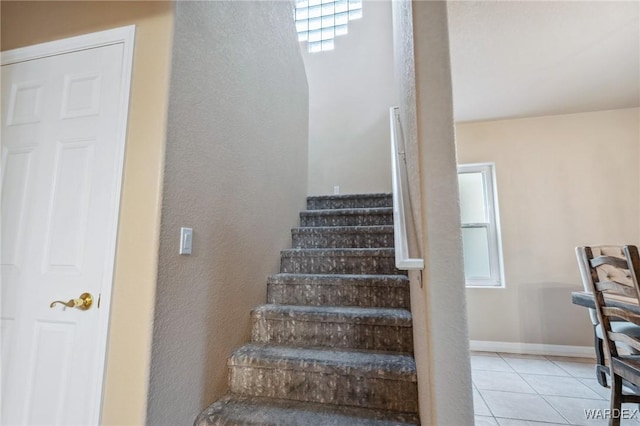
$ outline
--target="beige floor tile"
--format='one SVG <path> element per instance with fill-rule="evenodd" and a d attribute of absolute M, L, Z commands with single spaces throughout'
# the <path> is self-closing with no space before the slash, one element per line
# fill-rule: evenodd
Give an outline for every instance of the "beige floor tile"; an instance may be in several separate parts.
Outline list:
<path fill-rule="evenodd" d="M 596 368 L 594 363 L 587 363 L 567 361 L 561 361 L 555 360 L 552 362 L 574 377 L 585 378 L 591 378 L 595 377 Z"/>
<path fill-rule="evenodd" d="M 472 376 L 474 385 L 480 390 L 493 390 L 526 393 L 537 393 L 520 375 L 514 372 L 484 371 L 474 371 Z"/>
<path fill-rule="evenodd" d="M 578 378 L 578 380 L 593 391 L 599 395 L 604 399 L 609 400 L 610 396 L 610 389 L 602 386 L 598 383 L 597 379 L 593 378 L 588 379 L 586 378 Z"/>
<path fill-rule="evenodd" d="M 591 426 L 608 425 L 608 419 L 587 419 L 584 412 L 588 409 L 608 409 L 610 390 L 599 385 L 595 377 L 595 365 L 593 361 L 585 358 L 545 357 L 534 355 L 503 354 L 484 352 L 473 352 L 471 356 L 475 418 L 476 426 L 531 426 L 584 425 Z M 623 404 L 627 415 L 634 415 L 635 419 L 623 419 L 622 426 L 640 426 L 640 412 L 631 410 L 637 410 L 639 405 Z"/>
<path fill-rule="evenodd" d="M 594 400 L 577 398 L 557 397 L 553 397 L 545 396 L 544 398 L 569 421 L 572 425 L 585 426 L 591 426 L 608 425 L 608 419 L 601 418 L 589 419 L 587 417 L 586 410 L 604 410 L 609 408 L 609 402 L 605 400 Z M 622 425 L 637 425 L 639 424 L 637 419 L 622 419 Z M 636 410 L 638 405 L 625 404 L 622 409 L 632 410 Z"/>
<path fill-rule="evenodd" d="M 548 360 L 545 358 L 540 359 L 534 358 L 526 358 L 509 356 L 503 355 L 502 357 L 516 372 L 526 374 L 539 374 L 546 375 L 569 376 L 568 372 L 561 368 L 553 362 Z"/>
<path fill-rule="evenodd" d="M 483 416 L 475 416 L 475 426 L 499 426 L 497 422 L 493 417 Z"/>
<path fill-rule="evenodd" d="M 475 415 L 480 416 L 492 416 L 491 412 L 484 401 L 478 390 L 474 389 L 473 391 L 473 395 L 474 411 Z"/>
<path fill-rule="evenodd" d="M 529 394 L 497 391 L 479 390 L 480 394 L 495 417 L 554 423 L 566 424 L 565 419 L 540 395 Z"/>
<path fill-rule="evenodd" d="M 512 368 L 506 363 L 502 357 L 496 356 L 471 355 L 471 364 L 472 370 L 498 371 L 509 372 L 514 372 L 513 368 Z"/>
<path fill-rule="evenodd" d="M 498 418 L 496 420 L 500 426 L 557 426 L 563 424 L 555 423 L 539 422 L 523 420 Z"/>
<path fill-rule="evenodd" d="M 589 399 L 603 399 L 601 395 L 595 392 L 577 379 L 573 377 L 551 376 L 541 375 L 521 374 L 522 378 L 538 393 L 542 395 L 574 397 Z"/>

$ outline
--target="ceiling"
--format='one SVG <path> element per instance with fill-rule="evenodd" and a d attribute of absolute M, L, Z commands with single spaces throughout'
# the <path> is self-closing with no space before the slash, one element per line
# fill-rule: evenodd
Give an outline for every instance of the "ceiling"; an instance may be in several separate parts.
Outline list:
<path fill-rule="evenodd" d="M 484 0 L 480 1 L 450 1 L 448 6 L 454 106 L 455 121 L 473 121 L 582 112 L 640 106 L 640 1 L 500 1 Z"/>

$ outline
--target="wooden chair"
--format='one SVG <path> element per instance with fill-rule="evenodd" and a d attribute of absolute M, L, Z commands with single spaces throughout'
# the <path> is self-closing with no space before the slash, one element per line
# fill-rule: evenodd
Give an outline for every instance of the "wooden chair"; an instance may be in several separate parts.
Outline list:
<path fill-rule="evenodd" d="M 609 424 L 613 426 L 620 426 L 621 403 L 640 403 L 640 396 L 622 394 L 623 379 L 634 385 L 640 385 L 640 355 L 623 355 L 619 353 L 616 343 L 622 343 L 640 352 L 640 339 L 621 333 L 613 331 L 611 325 L 614 320 L 621 319 L 640 326 L 640 316 L 622 308 L 610 306 L 607 298 L 613 296 L 629 297 L 638 299 L 640 295 L 638 284 L 640 280 L 640 259 L 637 247 L 628 245 L 623 247 L 624 259 L 608 255 L 594 256 L 592 247 L 578 247 L 577 252 L 582 259 L 589 267 L 590 275 L 586 278 L 590 288 L 594 295 L 597 316 L 602 329 L 605 353 L 610 368 L 611 386 L 611 416 Z M 619 270 L 628 271 L 622 276 L 618 274 Z"/>
<path fill-rule="evenodd" d="M 594 329 L 594 342 L 596 357 L 596 377 L 600 385 L 608 388 L 607 377 L 609 370 L 605 363 L 605 358 L 602 328 L 599 322 L 595 309 L 589 309 L 589 313 Z M 623 246 L 607 245 L 601 245 L 597 246 L 590 246 L 593 257 L 606 256 L 611 256 L 626 260 Z M 576 252 L 577 260 L 585 291 L 592 292 L 590 282 L 591 272 L 589 264 L 581 252 L 581 247 L 577 247 Z M 640 326 L 634 324 L 626 321 L 617 320 L 611 323 L 612 331 L 629 335 L 640 339 Z M 610 265 L 605 268 L 608 275 L 614 277 L 631 287 L 633 285 L 627 269 L 617 268 Z M 623 344 L 624 349 L 634 353 L 639 352 Z"/>

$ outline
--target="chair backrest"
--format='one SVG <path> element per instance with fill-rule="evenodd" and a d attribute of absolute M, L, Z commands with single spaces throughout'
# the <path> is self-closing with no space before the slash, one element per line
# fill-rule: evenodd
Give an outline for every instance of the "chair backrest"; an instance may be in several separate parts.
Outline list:
<path fill-rule="evenodd" d="M 602 326 L 603 338 L 608 356 L 618 357 L 616 346 L 614 342 L 620 342 L 640 351 L 640 340 L 621 333 L 612 332 L 610 322 L 616 319 L 622 319 L 640 326 L 640 316 L 620 307 L 611 306 L 609 297 L 621 296 L 638 300 L 640 290 L 638 286 L 640 269 L 640 259 L 637 246 L 628 245 L 619 247 L 623 255 L 623 258 L 610 251 L 604 252 L 597 247 L 577 247 L 576 252 L 581 263 L 588 266 L 589 273 L 585 276 L 589 291 L 593 292 L 598 320 Z"/>
<path fill-rule="evenodd" d="M 617 245 L 599 245 L 590 247 L 593 257 L 606 256 L 611 256 L 626 260 L 623 246 Z M 582 247 L 576 247 L 576 255 L 583 284 L 585 291 L 592 292 L 589 282 L 591 273 L 589 264 L 581 253 Z M 601 275 L 601 279 L 607 275 L 613 276 L 618 280 L 630 286 L 633 286 L 631 279 L 628 275 L 628 270 L 621 269 L 608 265 L 598 270 Z M 595 309 L 589 309 L 589 315 L 594 326 L 600 324 Z"/>

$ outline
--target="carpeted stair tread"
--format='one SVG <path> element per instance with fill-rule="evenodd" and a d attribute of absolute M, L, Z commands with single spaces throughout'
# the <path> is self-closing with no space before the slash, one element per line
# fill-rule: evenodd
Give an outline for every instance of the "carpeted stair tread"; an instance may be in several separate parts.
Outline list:
<path fill-rule="evenodd" d="M 393 207 L 363 207 L 361 208 L 354 208 L 332 209 L 328 209 L 306 210 L 300 212 L 300 216 L 324 216 L 347 215 L 393 215 Z"/>
<path fill-rule="evenodd" d="M 291 346 L 310 347 L 345 348 L 403 353 L 413 353 L 413 341 L 411 313 L 404 309 L 315 306 L 281 305 L 261 305 L 252 311 L 252 341 L 256 343 L 264 343 Z"/>
<path fill-rule="evenodd" d="M 266 304 L 255 308 L 252 312 L 252 318 L 278 319 L 291 318 L 297 321 L 317 321 L 343 323 L 380 325 L 390 325 L 404 327 L 412 327 L 412 322 L 411 313 L 404 309 L 374 308 L 348 307 L 314 306 L 286 305 Z"/>
<path fill-rule="evenodd" d="M 305 227 L 293 228 L 291 233 L 300 234 L 331 233 L 341 234 L 344 233 L 370 233 L 374 234 L 379 233 L 393 233 L 393 225 L 355 225 L 353 226 L 347 226 Z"/>
<path fill-rule="evenodd" d="M 307 256 L 311 257 L 335 256 L 362 257 L 395 257 L 395 248 L 314 248 L 306 249 L 296 248 L 294 249 L 286 249 L 281 251 L 281 257 L 289 257 Z"/>
<path fill-rule="evenodd" d="M 306 274 L 284 273 L 272 275 L 267 278 L 267 283 L 272 283 L 298 285 L 305 285 L 316 284 L 340 286 L 347 284 L 366 286 L 375 286 L 373 285 L 406 287 L 409 283 L 409 278 L 405 275 L 379 274 L 363 274 L 359 275 L 347 274 Z"/>
<path fill-rule="evenodd" d="M 402 354 L 390 354 L 381 352 L 338 349 L 309 348 L 256 344 L 245 344 L 233 352 L 228 361 L 229 367 L 238 366 L 263 367 L 281 370 L 295 370 L 307 372 L 318 372 L 324 374 L 334 374 L 346 376 L 371 377 L 380 379 L 416 382 L 416 372 L 415 361 L 411 356 Z"/>
<path fill-rule="evenodd" d="M 313 196 L 307 197 L 307 207 L 309 210 L 318 209 L 331 209 L 357 207 L 392 207 L 393 203 L 392 194 L 388 193 L 373 193 L 369 194 L 355 194 L 333 195 Z"/>
<path fill-rule="evenodd" d="M 281 267 L 280 272 L 286 273 L 323 274 L 335 273 L 340 274 L 404 274 L 395 268 L 395 252 L 393 248 L 331 248 L 329 249 L 291 249 L 281 251 Z"/>
<path fill-rule="evenodd" d="M 276 399 L 257 397 L 251 397 L 229 394 L 210 406 L 198 416 L 193 426 L 247 426 L 251 425 L 274 426 L 310 426 L 314 425 L 333 426 L 343 425 L 364 426 L 406 426 L 419 424 L 416 413 L 400 413 L 354 407 L 343 407 L 332 405 Z"/>
<path fill-rule="evenodd" d="M 375 207 L 371 208 L 356 208 L 308 210 L 300 212 L 300 223 L 301 227 L 339 226 L 360 226 L 389 225 L 393 225 L 393 209 L 389 207 Z"/>
<path fill-rule="evenodd" d="M 418 408 L 417 379 L 415 363 L 411 356 L 404 354 L 396 354 L 366 350 L 295 347 L 258 344 L 248 344 L 236 350 L 229 359 L 228 363 L 230 374 L 230 391 L 235 394 L 310 402 L 344 406 L 351 406 L 403 412 L 417 412 Z"/>
<path fill-rule="evenodd" d="M 392 198 L 392 193 L 371 193 L 349 194 L 334 194 L 320 195 L 308 196 L 307 199 L 308 201 L 315 200 L 351 200 L 374 199 L 388 199 Z"/>
<path fill-rule="evenodd" d="M 303 227 L 291 229 L 293 248 L 372 248 L 376 247 L 385 248 L 393 247 L 394 243 L 393 225 L 371 225 L 369 226 L 325 226 Z"/>
<path fill-rule="evenodd" d="M 304 274 L 282 273 L 267 277 L 267 303 L 294 305 L 317 306 L 349 306 L 397 308 L 410 309 L 410 298 L 409 279 L 406 275 L 364 274 L 360 275 L 348 274 Z"/>

